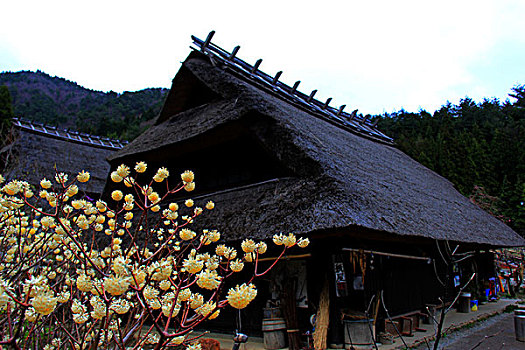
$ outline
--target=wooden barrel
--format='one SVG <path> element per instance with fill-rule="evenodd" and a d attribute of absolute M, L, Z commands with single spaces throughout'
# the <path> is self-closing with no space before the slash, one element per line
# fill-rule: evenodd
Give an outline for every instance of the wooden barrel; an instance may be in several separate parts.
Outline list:
<path fill-rule="evenodd" d="M 285 335 L 286 326 L 284 318 L 268 318 L 262 320 L 262 327 L 264 343 L 264 348 L 270 350 L 283 349 L 286 345 L 286 339 Z"/>
<path fill-rule="evenodd" d="M 525 315 L 520 315 L 522 314 L 515 313 L 514 318 L 515 334 L 516 340 L 523 342 L 525 342 Z"/>
<path fill-rule="evenodd" d="M 458 312 L 463 313 L 469 313 L 471 310 L 470 305 L 471 293 L 461 293 L 461 294 L 458 301 Z"/>

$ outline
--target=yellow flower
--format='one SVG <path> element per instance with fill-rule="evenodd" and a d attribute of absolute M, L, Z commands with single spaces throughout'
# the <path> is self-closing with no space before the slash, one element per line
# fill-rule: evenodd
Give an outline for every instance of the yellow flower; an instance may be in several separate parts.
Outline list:
<path fill-rule="evenodd" d="M 204 270 L 197 275 L 197 285 L 202 288 L 210 290 L 214 290 L 215 289 L 219 286 L 221 281 L 221 277 L 217 274 L 216 270 L 211 271 L 209 270 Z"/>
<path fill-rule="evenodd" d="M 266 243 L 262 242 L 259 242 L 257 245 L 256 251 L 260 254 L 264 254 L 267 250 L 267 247 Z"/>
<path fill-rule="evenodd" d="M 37 319 L 39 315 L 38 315 L 33 307 L 30 307 L 26 310 L 25 315 L 25 319 L 30 322 L 35 322 Z"/>
<path fill-rule="evenodd" d="M 154 299 L 158 297 L 159 291 L 153 287 L 151 286 L 146 286 L 146 287 L 143 291 L 144 298 L 149 299 Z"/>
<path fill-rule="evenodd" d="M 190 192 L 194 190 L 195 188 L 195 182 L 190 182 L 185 184 L 184 189 L 188 192 Z"/>
<path fill-rule="evenodd" d="M 104 287 L 107 292 L 112 295 L 115 296 L 121 295 L 125 293 L 128 289 L 130 284 L 128 278 L 123 278 L 119 276 L 113 276 L 109 277 L 104 278 Z"/>
<path fill-rule="evenodd" d="M 129 211 L 133 210 L 134 206 L 134 203 L 130 203 L 126 202 L 125 204 L 124 202 L 123 208 L 124 210 Z"/>
<path fill-rule="evenodd" d="M 135 184 L 135 180 L 134 179 L 130 177 L 126 177 L 124 180 L 124 185 L 127 187 L 131 187 Z"/>
<path fill-rule="evenodd" d="M 220 234 L 217 230 L 213 230 L 208 233 L 208 237 L 211 242 L 217 242 L 220 238 L 221 235 Z"/>
<path fill-rule="evenodd" d="M 158 169 L 157 174 L 159 176 L 163 178 L 164 179 L 166 179 L 169 175 L 169 171 L 164 167 L 162 167 Z"/>
<path fill-rule="evenodd" d="M 114 190 L 111 194 L 112 199 L 116 201 L 120 201 L 123 197 L 123 193 L 119 190 Z"/>
<path fill-rule="evenodd" d="M 134 287 L 138 287 L 142 285 L 143 285 L 147 276 L 146 272 L 142 270 L 138 269 L 134 269 L 132 272 L 132 276 L 131 279 L 130 277 L 131 283 Z"/>
<path fill-rule="evenodd" d="M 228 247 L 225 251 L 223 255 L 224 257 L 225 258 L 229 260 L 235 259 L 237 255 L 237 251 L 235 249 Z"/>
<path fill-rule="evenodd" d="M 181 179 L 186 183 L 193 182 L 194 178 L 194 173 L 188 169 L 181 174 Z"/>
<path fill-rule="evenodd" d="M 131 220 L 133 218 L 133 214 L 132 212 L 128 212 L 124 215 L 124 219 L 127 220 Z"/>
<path fill-rule="evenodd" d="M 71 203 L 71 204 L 73 208 L 78 210 L 82 208 L 84 205 L 84 203 L 80 200 L 73 200 Z"/>
<path fill-rule="evenodd" d="M 205 263 L 201 260 L 190 256 L 188 258 L 183 261 L 183 267 L 190 273 L 195 274 L 201 271 Z"/>
<path fill-rule="evenodd" d="M 234 288 L 229 289 L 228 293 L 226 298 L 231 306 L 238 309 L 242 309 L 246 307 L 257 295 L 257 291 L 254 285 L 250 283 L 249 285 L 243 284 L 240 286 L 238 285 Z"/>
<path fill-rule="evenodd" d="M 206 205 L 206 209 L 210 210 L 214 209 L 215 205 L 213 201 L 208 201 Z"/>
<path fill-rule="evenodd" d="M 110 176 L 112 181 L 116 183 L 120 182 L 124 179 L 116 172 L 118 171 L 113 171 Z"/>
<path fill-rule="evenodd" d="M 215 254 L 217 254 L 219 256 L 223 256 L 227 259 L 235 259 L 236 256 L 237 258 L 237 252 L 235 249 L 228 247 L 227 247 L 223 244 L 219 244 L 215 249 Z"/>
<path fill-rule="evenodd" d="M 250 253 L 254 251 L 255 250 L 257 246 L 255 242 L 253 240 L 249 239 L 245 239 L 242 243 L 241 246 L 242 250 L 246 253 Z"/>
<path fill-rule="evenodd" d="M 120 300 L 116 300 L 111 303 L 110 310 L 112 310 L 118 314 L 124 314 L 128 312 L 131 306 L 131 305 L 127 300 L 123 299 L 118 299 Z"/>
<path fill-rule="evenodd" d="M 148 299 L 147 302 L 150 307 L 155 310 L 160 309 L 162 305 L 161 304 L 160 300 L 157 298 L 155 299 Z"/>
<path fill-rule="evenodd" d="M 227 249 L 227 247 L 223 244 L 219 245 L 217 245 L 215 251 L 218 256 L 223 256 L 225 253 Z"/>
<path fill-rule="evenodd" d="M 57 295 L 57 298 L 58 302 L 63 303 L 67 302 L 69 300 L 70 296 L 70 292 L 66 291 L 63 291 Z"/>
<path fill-rule="evenodd" d="M 174 300 L 168 299 L 167 298 L 162 300 L 162 312 L 164 316 L 169 317 L 169 316 L 174 317 L 179 313 L 181 305 L 178 301 L 176 304 Z M 173 310 L 172 312 L 172 308 L 173 306 Z"/>
<path fill-rule="evenodd" d="M 187 346 L 185 350 L 202 350 L 202 346 L 201 345 L 199 342 L 194 342 Z"/>
<path fill-rule="evenodd" d="M 287 248 L 289 248 L 296 244 L 296 238 L 294 234 L 290 233 L 289 234 L 288 236 L 284 236 L 283 243 Z"/>
<path fill-rule="evenodd" d="M 300 238 L 297 243 L 297 244 L 300 248 L 304 248 L 309 245 L 310 242 L 308 238 Z"/>
<path fill-rule="evenodd" d="M 161 209 L 159 205 L 154 205 L 156 206 L 151 207 L 151 211 L 156 212 L 160 211 L 160 209 Z"/>
<path fill-rule="evenodd" d="M 254 253 L 246 253 L 244 259 L 247 262 L 252 262 L 255 260 L 255 256 Z"/>
<path fill-rule="evenodd" d="M 186 289 L 179 290 L 178 300 L 182 301 L 186 301 L 189 300 L 192 295 L 192 294 L 189 288 L 184 288 Z"/>
<path fill-rule="evenodd" d="M 171 211 L 175 211 L 174 212 L 178 210 L 179 208 L 177 203 L 171 203 L 169 204 L 169 208 Z"/>
<path fill-rule="evenodd" d="M 194 201 L 191 199 L 187 199 L 185 202 L 185 206 L 189 208 L 193 206 L 194 205 Z"/>
<path fill-rule="evenodd" d="M 158 203 L 160 200 L 159 194 L 156 192 L 152 192 L 152 193 L 148 195 L 148 199 L 154 204 Z"/>
<path fill-rule="evenodd" d="M 78 192 L 78 186 L 74 184 L 69 186 L 66 192 L 67 196 L 71 197 L 77 194 Z"/>
<path fill-rule="evenodd" d="M 277 234 L 276 233 L 273 237 L 273 240 L 274 244 L 279 245 L 283 245 L 285 240 L 286 236 L 285 236 L 281 233 Z"/>
<path fill-rule="evenodd" d="M 164 291 L 168 290 L 171 286 L 171 282 L 169 280 L 165 279 L 166 280 L 162 280 L 159 285 L 159 288 Z"/>
<path fill-rule="evenodd" d="M 207 269 L 212 270 L 214 270 L 218 268 L 219 264 L 219 258 L 216 256 L 212 256 L 214 257 L 210 257 L 206 262 L 206 265 Z"/>
<path fill-rule="evenodd" d="M 89 172 L 85 172 L 83 169 L 77 176 L 77 179 L 78 181 L 83 183 L 89 181 L 90 177 L 90 176 Z"/>
<path fill-rule="evenodd" d="M 207 317 L 211 312 L 215 310 L 216 306 L 215 302 L 209 301 L 208 302 L 204 304 L 199 308 L 195 311 L 204 317 Z"/>
<path fill-rule="evenodd" d="M 58 301 L 56 297 L 55 298 L 52 291 L 48 291 L 46 292 L 41 292 L 36 296 L 32 299 L 31 304 L 34 308 L 36 312 L 42 315 L 48 315 L 53 312 L 56 306 Z"/>
<path fill-rule="evenodd" d="M 190 302 L 190 306 L 192 309 L 196 309 L 203 305 L 204 301 L 204 299 L 202 295 L 198 293 L 193 293 L 189 300 Z"/>
<path fill-rule="evenodd" d="M 137 162 L 135 166 L 135 171 L 138 173 L 143 173 L 145 172 L 147 168 L 147 164 L 145 162 L 141 161 L 139 162 Z"/>
<path fill-rule="evenodd" d="M 121 178 L 125 178 L 126 177 L 130 174 L 130 170 L 129 167 L 123 164 L 122 164 L 117 168 L 116 172 Z"/>
<path fill-rule="evenodd" d="M 180 238 L 185 241 L 193 239 L 196 235 L 197 234 L 193 231 L 189 229 L 185 228 L 183 228 L 179 234 Z"/>
<path fill-rule="evenodd" d="M 161 261 L 157 263 L 157 262 L 151 265 L 151 271 L 153 271 L 152 279 L 156 281 L 161 281 L 166 280 L 171 276 L 173 268 L 172 264 L 172 260 L 163 260 L 165 259 L 161 260 Z"/>
<path fill-rule="evenodd" d="M 82 324 L 89 320 L 89 314 L 87 313 L 83 313 L 81 314 L 74 314 L 73 317 L 73 321 L 78 324 Z"/>
<path fill-rule="evenodd" d="M 79 290 L 85 292 L 90 292 L 93 287 L 93 282 L 92 282 L 90 277 L 84 274 L 82 274 L 78 276 L 76 281 L 76 285 Z"/>
<path fill-rule="evenodd" d="M 183 343 L 185 339 L 185 336 L 177 336 L 179 337 L 174 337 L 170 342 L 169 344 L 178 345 L 179 345 Z"/>
<path fill-rule="evenodd" d="M 230 265 L 230 269 L 234 272 L 239 272 L 243 269 L 244 265 L 244 264 L 240 259 L 236 259 L 236 260 L 231 261 Z"/>
<path fill-rule="evenodd" d="M 47 189 L 51 188 L 51 184 L 52 185 L 50 181 L 44 178 L 44 179 L 41 180 L 40 184 L 42 188 Z"/>

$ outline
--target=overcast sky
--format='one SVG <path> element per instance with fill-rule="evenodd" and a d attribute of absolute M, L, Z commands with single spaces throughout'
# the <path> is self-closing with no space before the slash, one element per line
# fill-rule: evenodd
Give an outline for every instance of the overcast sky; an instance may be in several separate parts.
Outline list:
<path fill-rule="evenodd" d="M 250 63 L 263 59 L 260 69 L 271 75 L 283 69 L 282 80 L 290 84 L 301 79 L 300 90 L 306 93 L 318 88 L 316 97 L 322 100 L 333 96 L 332 106 L 347 104 L 347 110 L 358 109 L 366 115 L 400 110 L 417 111 L 421 108 L 432 112 L 448 101 L 456 103 L 466 95 L 478 101 L 485 97 L 505 99 L 513 86 L 525 83 L 525 37 L 523 29 L 525 14 L 525 0 L 448 0 L 306 1 L 267 0 L 263 1 L 117 1 L 35 1 L 13 0 L 2 2 L 0 28 L 0 71 L 38 70 L 67 79 L 94 90 L 134 91 L 149 87 L 169 87 L 183 60 L 189 54 L 192 34 L 204 39 L 210 30 L 216 30 L 213 42 L 229 51 L 240 44 L 239 57 Z"/>

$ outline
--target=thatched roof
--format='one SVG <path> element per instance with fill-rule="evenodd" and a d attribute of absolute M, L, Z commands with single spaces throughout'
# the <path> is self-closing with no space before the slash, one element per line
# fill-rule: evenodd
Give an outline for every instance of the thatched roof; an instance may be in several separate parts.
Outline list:
<path fill-rule="evenodd" d="M 232 130 L 239 130 L 250 135 L 292 175 L 264 182 L 222 191 L 210 197 L 218 204 L 212 215 L 219 229 L 235 238 L 248 236 L 263 238 L 280 231 L 301 233 L 341 231 L 351 234 L 355 230 L 371 230 L 390 236 L 395 239 L 405 236 L 454 241 L 494 246 L 523 246 L 525 242 L 517 233 L 476 206 L 458 192 L 449 181 L 415 161 L 394 147 L 362 137 L 329 122 L 322 120 L 269 92 L 264 91 L 225 67 L 215 64 L 204 54 L 194 51 L 186 60 L 175 78 L 164 107 L 155 125 L 110 158 L 113 167 L 121 163 L 139 160 L 184 160 L 183 153 L 201 148 L 213 150 L 213 143 L 222 138 L 231 138 Z M 197 102 L 195 94 L 202 97 Z"/>
<path fill-rule="evenodd" d="M 15 178 L 24 180 L 37 186 L 42 178 L 53 179 L 55 174 L 55 166 L 58 171 L 74 176 L 81 170 L 90 171 L 91 179 L 87 184 L 82 184 L 81 189 L 92 195 L 98 196 L 102 193 L 109 170 L 109 164 L 106 159 L 109 155 L 115 151 L 115 147 L 108 147 L 101 145 L 93 144 L 80 140 L 71 140 L 61 134 L 65 131 L 42 132 L 39 127 L 32 130 L 17 122 L 13 125 L 14 141 L 4 152 L 11 152 L 3 175 L 9 179 Z"/>

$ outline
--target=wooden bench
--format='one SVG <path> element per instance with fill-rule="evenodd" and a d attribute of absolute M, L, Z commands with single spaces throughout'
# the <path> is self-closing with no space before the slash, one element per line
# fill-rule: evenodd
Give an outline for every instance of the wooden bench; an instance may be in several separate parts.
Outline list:
<path fill-rule="evenodd" d="M 414 336 L 414 331 L 427 331 L 419 327 L 421 319 L 425 315 L 418 310 L 394 316 L 390 319 L 385 319 L 385 331 L 391 334 L 395 337 L 399 337 L 398 331 L 402 336 Z"/>

